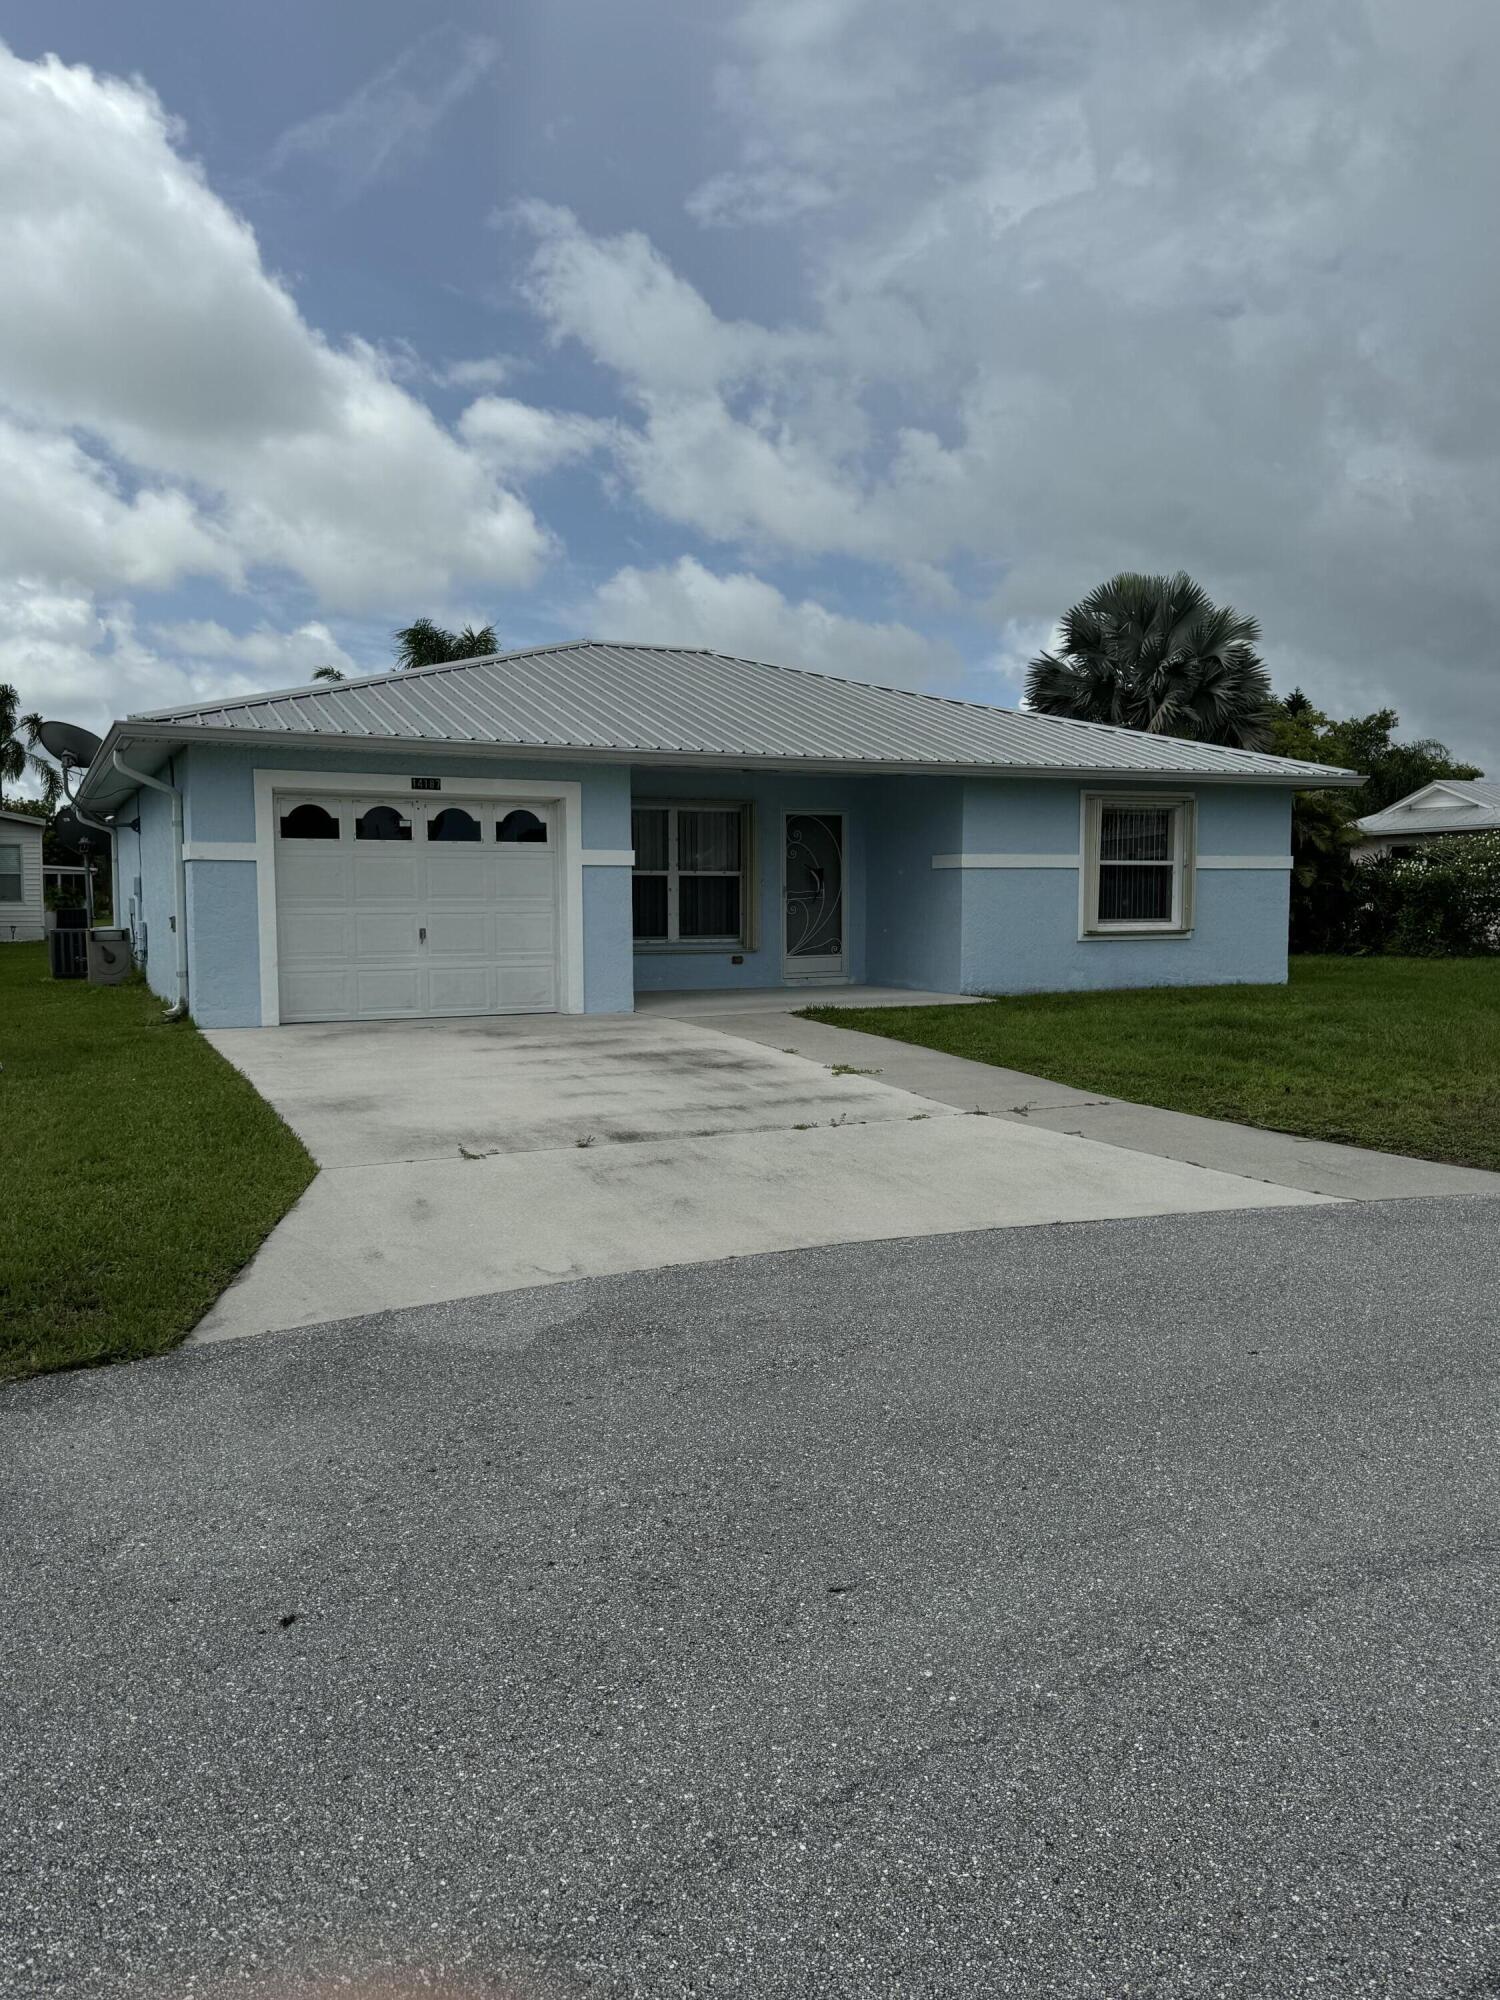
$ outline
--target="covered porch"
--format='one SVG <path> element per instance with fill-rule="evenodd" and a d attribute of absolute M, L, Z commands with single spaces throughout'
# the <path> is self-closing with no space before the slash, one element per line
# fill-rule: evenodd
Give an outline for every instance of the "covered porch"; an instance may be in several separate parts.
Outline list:
<path fill-rule="evenodd" d="M 635 768 L 631 788 L 633 990 L 637 1007 L 723 993 L 735 1004 L 790 1009 L 819 992 L 910 997 L 914 990 L 946 997 L 957 987 L 957 884 L 931 867 L 948 816 L 957 822 L 961 788 L 948 782 L 839 774 Z"/>

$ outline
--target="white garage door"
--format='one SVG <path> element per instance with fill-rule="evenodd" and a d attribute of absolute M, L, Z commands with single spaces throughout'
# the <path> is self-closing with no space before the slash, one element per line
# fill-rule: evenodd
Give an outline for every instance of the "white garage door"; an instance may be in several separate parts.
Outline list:
<path fill-rule="evenodd" d="M 276 887 L 281 1020 L 286 1022 L 554 1011 L 558 1004 L 558 834 L 555 809 L 545 803 L 442 797 L 285 795 L 276 798 Z"/>

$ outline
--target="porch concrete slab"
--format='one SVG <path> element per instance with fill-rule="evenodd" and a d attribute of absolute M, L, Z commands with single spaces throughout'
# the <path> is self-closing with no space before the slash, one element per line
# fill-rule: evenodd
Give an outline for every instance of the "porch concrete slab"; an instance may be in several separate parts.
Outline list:
<path fill-rule="evenodd" d="M 825 1023 L 787 1018 L 772 1023 L 754 1014 L 715 1017 L 718 1031 L 755 1041 L 774 1040 L 778 1047 L 823 1063 L 857 1066 L 885 1083 L 955 1109 L 982 1110 L 992 1117 L 1055 1131 L 1128 1150 L 1346 1200 L 1500 1194 L 1500 1174 L 1328 1142 L 1162 1109 L 1072 1088 L 1033 1075 Z"/>
<path fill-rule="evenodd" d="M 827 986 L 690 990 L 680 992 L 636 993 L 636 1013 L 664 1014 L 683 1019 L 724 1014 L 792 1014 L 808 1006 L 849 1007 L 956 1005 L 982 1004 L 982 997 L 877 986 Z"/>
<path fill-rule="evenodd" d="M 907 1118 L 915 1108 L 906 1094 L 871 1078 L 833 1075 L 828 1068 L 661 1014 L 628 1017 L 511 1016 L 420 1022 L 347 1023 L 210 1032 L 209 1039 L 273 1103 L 323 1167 L 330 1168 L 455 1159 L 467 1152 L 515 1154 L 605 1143 L 634 1143 L 736 1131 L 784 1130 L 843 1117 L 869 1121 Z"/>
<path fill-rule="evenodd" d="M 593 1276 L 829 1244 L 1117 1217 L 1315 1204 L 1319 1196 L 989 1118 L 967 1117 L 922 1099 L 902 1096 L 902 1116 L 778 1131 L 729 1131 L 640 1142 L 337 1168 L 323 1172 L 201 1324 L 197 1339 L 216 1341 L 374 1312 Z"/>

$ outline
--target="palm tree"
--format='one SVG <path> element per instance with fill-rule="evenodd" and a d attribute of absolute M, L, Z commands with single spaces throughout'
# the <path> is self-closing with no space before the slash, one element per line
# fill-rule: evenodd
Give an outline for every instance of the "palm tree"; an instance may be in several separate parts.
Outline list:
<path fill-rule="evenodd" d="M 493 626 L 488 625 L 477 629 L 467 625 L 459 634 L 437 626 L 431 619 L 421 617 L 395 634 L 398 647 L 398 666 L 403 669 L 412 669 L 490 655 L 499 650 Z"/>
<path fill-rule="evenodd" d="M 37 713 L 20 714 L 17 690 L 12 684 L 0 683 L 0 781 L 16 782 L 28 774 L 41 784 L 45 804 L 54 806 L 61 791 L 60 774 L 56 766 L 35 751 L 43 718 Z"/>
<path fill-rule="evenodd" d="M 331 664 L 324 664 L 314 670 L 311 677 L 313 681 L 340 683 L 344 682 L 347 678 L 343 671 Z"/>
<path fill-rule="evenodd" d="M 1269 676 L 1255 648 L 1259 638 L 1258 621 L 1214 604 L 1198 584 L 1182 572 L 1170 577 L 1122 573 L 1099 587 L 1062 617 L 1058 653 L 1042 652 L 1030 665 L 1026 693 L 1028 706 L 1044 713 L 1246 749 L 1261 749 L 1269 742 L 1272 696 Z"/>

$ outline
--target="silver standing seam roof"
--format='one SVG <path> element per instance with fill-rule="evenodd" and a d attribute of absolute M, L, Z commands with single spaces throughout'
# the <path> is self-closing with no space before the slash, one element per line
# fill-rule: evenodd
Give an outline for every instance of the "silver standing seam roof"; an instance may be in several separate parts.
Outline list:
<path fill-rule="evenodd" d="M 1438 780 L 1442 790 L 1472 802 L 1466 806 L 1455 802 L 1447 806 L 1412 808 L 1411 801 L 1432 788 L 1427 786 L 1379 812 L 1357 820 L 1357 829 L 1368 835 L 1419 835 L 1455 831 L 1500 830 L 1500 780 Z"/>
<path fill-rule="evenodd" d="M 556 645 L 132 716 L 111 731 L 111 742 L 205 735 L 282 740 L 323 739 L 570 753 L 621 760 L 1014 773 L 1118 773 L 1305 784 L 1358 782 L 1351 774 L 1331 767 L 882 686 L 695 649 L 588 641 Z"/>

